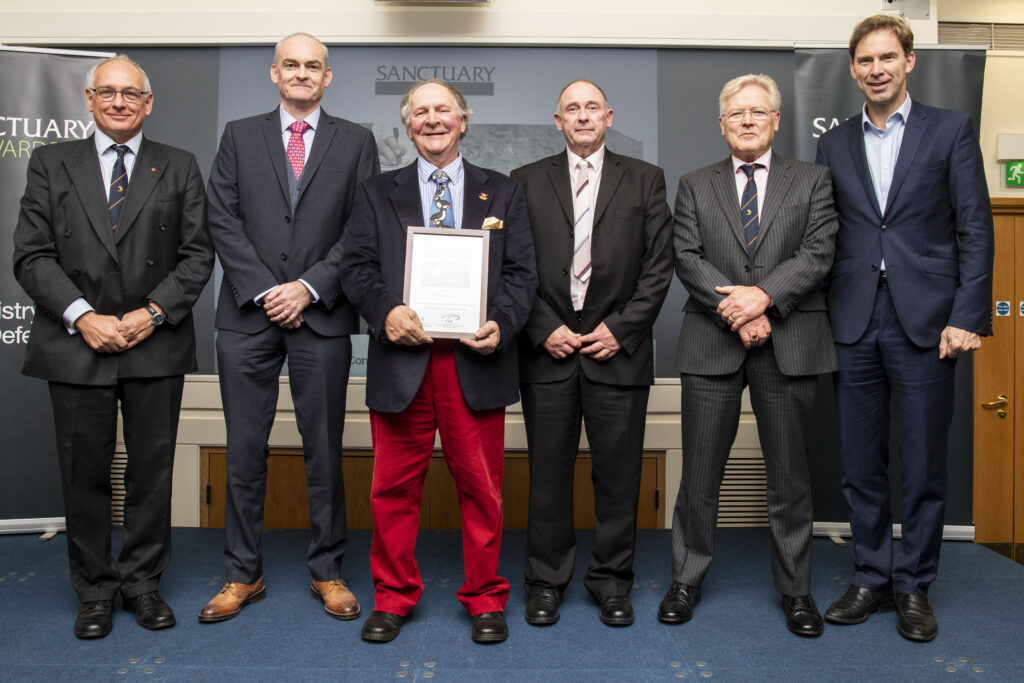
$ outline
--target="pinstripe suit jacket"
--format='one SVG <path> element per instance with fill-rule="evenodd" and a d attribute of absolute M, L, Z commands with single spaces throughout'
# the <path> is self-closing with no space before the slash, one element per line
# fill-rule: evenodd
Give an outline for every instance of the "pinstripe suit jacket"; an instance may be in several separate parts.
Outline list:
<path fill-rule="evenodd" d="M 731 158 L 680 177 L 674 213 L 673 240 L 675 271 L 689 293 L 677 346 L 676 369 L 685 374 L 720 375 L 737 371 L 748 353 L 738 334 L 730 330 L 715 311 L 724 296 L 714 291 L 716 286 L 735 285 L 760 286 L 774 301 L 767 311 L 772 328 L 772 346 L 780 371 L 786 375 L 810 375 L 835 371 L 837 364 L 821 284 L 832 265 L 838 221 L 833 202 L 830 174 L 826 167 L 783 157 L 773 152 L 761 214 L 758 245 L 752 259 L 747 255 Z"/>

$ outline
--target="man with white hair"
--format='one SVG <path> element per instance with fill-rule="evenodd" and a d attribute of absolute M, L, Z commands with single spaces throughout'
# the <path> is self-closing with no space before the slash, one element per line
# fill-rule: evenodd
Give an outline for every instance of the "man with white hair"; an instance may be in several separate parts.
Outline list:
<path fill-rule="evenodd" d="M 767 504 L 772 543 L 772 570 L 790 632 L 805 636 L 819 636 L 824 625 L 810 592 L 812 524 L 812 502 L 807 458 L 818 374 L 834 371 L 837 364 L 820 284 L 831 267 L 838 225 L 827 168 L 782 157 L 771 149 L 780 121 L 781 98 L 776 84 L 768 75 L 748 74 L 729 81 L 721 91 L 719 125 L 731 153 L 727 159 L 682 176 L 677 193 L 674 220 L 675 270 L 689 293 L 680 333 L 676 361 L 681 376 L 682 478 L 673 518 L 673 582 L 659 608 L 659 620 L 672 625 L 688 621 L 701 596 L 700 586 L 712 559 L 720 485 L 738 426 L 743 388 L 748 386 L 767 472 Z"/>

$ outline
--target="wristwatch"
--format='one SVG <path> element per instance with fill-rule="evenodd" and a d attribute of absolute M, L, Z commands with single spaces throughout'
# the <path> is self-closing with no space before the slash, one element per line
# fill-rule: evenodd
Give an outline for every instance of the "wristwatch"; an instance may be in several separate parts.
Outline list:
<path fill-rule="evenodd" d="M 151 302 L 146 302 L 145 308 L 151 316 L 151 322 L 154 327 L 163 324 L 166 320 L 165 316 L 152 306 Z"/>

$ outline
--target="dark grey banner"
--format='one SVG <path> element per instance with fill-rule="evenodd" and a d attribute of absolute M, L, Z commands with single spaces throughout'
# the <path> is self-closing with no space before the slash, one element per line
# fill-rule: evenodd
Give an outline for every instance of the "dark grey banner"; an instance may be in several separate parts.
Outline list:
<path fill-rule="evenodd" d="M 0 421 L 3 473 L 0 477 L 0 530 L 5 521 L 57 517 L 63 516 L 51 407 L 46 382 L 22 376 L 20 371 L 35 309 L 34 304 L 16 283 L 12 271 L 13 233 L 26 180 L 26 172 L 31 151 L 39 146 L 92 135 L 94 122 L 85 105 L 84 91 L 85 75 L 97 57 L 29 51 L 17 51 L 0 48 L 0 224 L 0 257 L 5 265 L 0 271 L 0 384 L 4 392 Z"/>
<path fill-rule="evenodd" d="M 864 101 L 851 76 L 849 51 L 844 47 L 831 48 L 800 48 L 795 51 L 793 116 L 794 134 L 794 156 L 813 162 L 818 138 L 828 130 L 838 125 L 851 116 L 860 114 Z M 917 58 L 914 69 L 907 77 L 908 91 L 912 99 L 929 105 L 966 112 L 972 115 L 976 128 L 980 125 L 981 106 L 986 54 L 984 49 L 917 48 L 915 52 Z"/>

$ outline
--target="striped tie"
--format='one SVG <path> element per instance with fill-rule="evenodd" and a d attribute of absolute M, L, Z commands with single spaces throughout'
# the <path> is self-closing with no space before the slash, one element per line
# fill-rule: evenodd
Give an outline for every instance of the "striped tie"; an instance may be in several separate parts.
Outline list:
<path fill-rule="evenodd" d="M 128 181 L 124 157 L 129 148 L 125 145 L 115 144 L 107 148 L 114 150 L 117 155 L 111 175 L 108 191 L 108 209 L 112 230 L 117 228 L 121 211 L 126 194 Z"/>
<path fill-rule="evenodd" d="M 312 126 L 304 121 L 295 121 L 288 127 L 291 132 L 286 150 L 287 156 L 296 179 L 300 177 L 305 163 L 305 146 L 303 137 L 303 133 Z"/>
<path fill-rule="evenodd" d="M 587 282 L 591 274 L 591 233 L 593 218 L 591 210 L 591 189 L 589 175 L 589 161 L 581 160 L 577 166 L 579 170 L 574 202 L 575 214 L 574 235 L 573 274 L 580 282 Z"/>
<path fill-rule="evenodd" d="M 753 258 L 756 249 L 759 230 L 758 192 L 754 178 L 755 168 L 765 168 L 760 164 L 744 164 L 739 167 L 746 174 L 747 178 L 740 203 L 741 220 L 743 224 L 746 243 L 749 257 Z"/>

